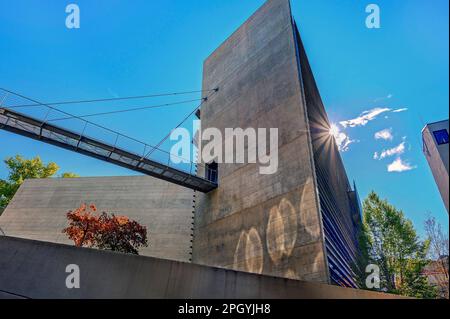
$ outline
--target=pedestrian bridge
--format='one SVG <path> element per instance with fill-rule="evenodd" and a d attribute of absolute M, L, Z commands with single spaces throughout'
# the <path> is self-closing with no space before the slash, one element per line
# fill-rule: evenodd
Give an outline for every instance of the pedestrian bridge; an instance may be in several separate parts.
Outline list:
<path fill-rule="evenodd" d="M 218 186 L 215 178 L 210 181 L 207 177 L 217 176 L 217 172 L 212 172 L 213 168 L 191 161 L 180 164 L 173 164 L 171 160 L 174 155 L 116 132 L 100 127 L 108 132 L 114 142 L 109 143 L 92 138 L 85 133 L 89 126 L 93 125 L 90 121 L 83 121 L 83 129 L 79 132 L 60 127 L 46 121 L 5 108 L 0 108 L 0 129 L 30 138 L 108 162 L 123 167 L 204 193 L 211 191 Z M 134 145 L 132 151 L 121 145 Z M 206 177 L 197 175 L 199 169 Z"/>

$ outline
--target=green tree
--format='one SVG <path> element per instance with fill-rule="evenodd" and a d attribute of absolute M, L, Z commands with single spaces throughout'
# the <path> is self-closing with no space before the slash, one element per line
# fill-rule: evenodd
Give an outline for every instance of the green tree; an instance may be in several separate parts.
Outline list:
<path fill-rule="evenodd" d="M 26 159 L 19 155 L 14 156 L 16 157 L 10 157 L 4 160 L 9 172 L 8 176 L 6 180 L 0 179 L 0 207 L 6 207 L 11 200 L 18 189 L 25 179 L 47 178 L 55 175 L 59 168 L 56 163 L 52 162 L 45 165 L 39 156 L 31 159 Z M 75 177 L 75 174 L 71 173 L 64 173 L 61 177 Z"/>
<path fill-rule="evenodd" d="M 449 237 L 448 233 L 444 233 L 440 224 L 436 221 L 435 217 L 430 216 L 425 222 L 425 231 L 430 241 L 430 247 L 429 254 L 430 262 L 427 267 L 429 271 L 434 272 L 432 276 L 433 280 L 439 291 L 442 298 L 449 299 Z"/>
<path fill-rule="evenodd" d="M 420 241 L 411 221 L 404 217 L 403 212 L 397 209 L 385 200 L 381 200 L 375 192 L 371 192 L 364 201 L 363 208 L 363 221 L 360 239 L 361 258 L 358 262 L 359 274 L 359 281 L 364 283 L 363 276 L 367 276 L 362 268 L 364 265 L 375 264 L 380 268 L 380 289 L 387 292 L 413 297 L 424 298 L 436 298 L 436 290 L 427 283 L 426 277 L 422 275 L 423 270 L 427 263 L 427 254 L 429 246 L 429 241 Z"/>

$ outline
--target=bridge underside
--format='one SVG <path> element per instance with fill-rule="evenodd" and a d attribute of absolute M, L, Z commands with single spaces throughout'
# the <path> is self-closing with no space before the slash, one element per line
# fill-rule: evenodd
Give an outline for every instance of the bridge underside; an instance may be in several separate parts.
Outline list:
<path fill-rule="evenodd" d="M 144 157 L 117 147 L 74 132 L 42 121 L 21 113 L 15 112 L 4 108 L 0 108 L 0 128 L 7 131 L 40 141 L 82 154 L 124 167 L 151 176 L 195 190 L 206 193 L 216 188 L 218 184 L 196 175 L 196 164 L 192 163 L 190 167 L 190 173 Z"/>

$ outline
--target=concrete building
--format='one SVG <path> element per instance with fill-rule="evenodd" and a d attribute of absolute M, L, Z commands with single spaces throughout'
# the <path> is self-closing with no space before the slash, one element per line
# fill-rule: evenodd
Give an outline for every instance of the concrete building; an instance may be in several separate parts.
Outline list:
<path fill-rule="evenodd" d="M 360 217 L 357 195 L 351 189 L 335 142 L 330 133 L 330 126 L 297 28 L 291 14 L 290 3 L 286 0 L 273 0 L 267 2 L 206 59 L 204 65 L 203 88 L 220 87 L 220 92 L 203 105 L 201 112 L 202 130 L 211 127 L 219 128 L 224 136 L 224 128 L 279 128 L 279 158 L 278 171 L 272 175 L 259 175 L 257 164 L 218 164 L 219 187 L 208 194 L 197 194 L 194 235 L 193 262 L 289 278 L 353 286 L 351 264 L 358 252 L 356 239 L 357 227 Z"/>
<path fill-rule="evenodd" d="M 422 131 L 423 145 L 423 151 L 431 169 L 435 180 L 444 203 L 448 213 L 449 209 L 449 120 L 445 120 L 438 122 L 427 124 Z"/>
<path fill-rule="evenodd" d="M 330 125 L 296 25 L 292 17 L 289 0 L 269 0 L 205 60 L 203 74 L 203 89 L 220 88 L 203 106 L 200 113 L 202 129 L 216 127 L 223 133 L 226 128 L 278 128 L 278 171 L 273 175 L 260 175 L 258 164 L 218 164 L 218 187 L 207 193 L 196 192 L 150 177 L 95 178 L 34 180 L 24 183 L 11 203 L 0 218 L 0 225 L 8 236 L 20 237 L 61 243 L 68 242 L 60 231 L 65 225 L 65 213 L 83 203 L 94 203 L 102 210 L 124 214 L 148 226 L 151 247 L 142 251 L 143 255 L 192 262 L 198 264 L 278 277 L 355 287 L 351 265 L 358 254 L 357 235 L 361 215 L 358 194 L 349 182 L 336 144 L 330 132 Z M 206 174 L 200 168 L 198 174 Z"/>
<path fill-rule="evenodd" d="M 194 191 L 165 181 L 146 176 L 125 176 L 117 177 L 73 178 L 66 179 L 58 178 L 25 180 L 11 202 L 0 217 L 0 229 L 8 236 L 66 244 L 73 244 L 62 231 L 68 224 L 66 214 L 69 210 L 74 210 L 84 203 L 96 205 L 99 210 L 118 215 L 125 215 L 147 227 L 149 247 L 140 249 L 140 255 L 163 258 L 180 261 L 189 261 L 191 250 Z"/>

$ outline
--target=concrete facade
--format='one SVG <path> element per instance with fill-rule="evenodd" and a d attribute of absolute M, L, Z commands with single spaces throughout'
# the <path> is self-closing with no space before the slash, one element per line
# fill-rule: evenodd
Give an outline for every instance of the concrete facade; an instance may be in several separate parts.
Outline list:
<path fill-rule="evenodd" d="M 446 130 L 448 137 L 449 128 L 449 120 L 442 121 L 433 123 L 426 125 L 422 132 L 422 135 L 424 146 L 423 152 L 429 164 L 443 201 L 448 213 L 449 211 L 449 147 L 448 138 L 447 139 L 447 143 L 438 144 L 434 135 L 434 132 L 441 130 Z"/>
<path fill-rule="evenodd" d="M 4 212 L 0 217 L 0 227 L 6 235 L 10 236 L 58 243 L 73 244 L 61 230 L 67 226 L 66 213 L 78 207 L 84 203 L 96 205 L 99 210 L 118 215 L 125 215 L 147 227 L 149 239 L 149 247 L 140 249 L 140 255 L 150 256 L 182 261 L 189 261 L 191 256 L 192 223 L 193 219 L 193 191 L 189 189 L 151 177 L 143 176 L 130 176 L 126 177 L 107 177 L 60 179 L 44 179 L 26 180 Z"/>
<path fill-rule="evenodd" d="M 84 298 L 97 298 L 128 299 L 133 298 L 212 299 L 223 298 L 228 299 L 249 298 L 288 298 L 292 299 L 301 298 L 315 299 L 320 298 L 349 299 L 400 298 L 397 296 L 294 280 L 289 280 L 191 264 L 148 257 L 130 255 L 43 242 L 0 236 L 0 298 L 30 298 L 65 298 L 69 299 Z M 70 289 L 66 288 L 66 268 L 69 263 L 79 265 L 80 275 L 80 289 Z"/>
<path fill-rule="evenodd" d="M 202 130 L 211 127 L 219 128 L 224 136 L 224 128 L 278 128 L 279 158 L 278 172 L 271 175 L 259 174 L 259 164 L 218 164 L 219 188 L 207 194 L 198 194 L 196 200 L 195 228 L 193 251 L 193 262 L 202 264 L 288 278 L 329 283 L 317 189 L 315 184 L 313 156 L 306 109 L 302 88 L 289 0 L 272 0 L 267 2 L 219 47 L 204 63 L 203 89 L 219 87 L 219 92 L 204 103 L 201 112 Z"/>

